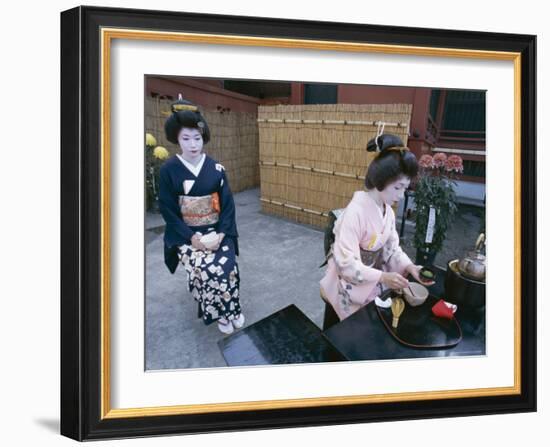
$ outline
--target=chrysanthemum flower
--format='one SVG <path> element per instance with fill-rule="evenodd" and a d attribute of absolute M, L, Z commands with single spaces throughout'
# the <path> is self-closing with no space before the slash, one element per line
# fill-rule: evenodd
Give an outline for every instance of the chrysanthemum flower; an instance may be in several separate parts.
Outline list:
<path fill-rule="evenodd" d="M 440 168 L 440 167 L 444 167 L 447 160 L 447 158 L 446 154 L 442 153 L 436 153 L 433 157 L 433 162 L 435 167 Z"/>
<path fill-rule="evenodd" d="M 168 158 L 170 154 L 169 153 L 165 148 L 161 146 L 158 146 L 154 148 L 153 153 L 154 157 L 158 158 L 156 159 L 164 160 Z"/>
<path fill-rule="evenodd" d="M 459 173 L 463 172 L 463 162 L 462 158 L 458 155 L 450 155 L 445 163 L 445 167 L 446 171 L 451 172 L 453 171 Z"/>
<path fill-rule="evenodd" d="M 145 144 L 148 146 L 155 147 L 157 144 L 156 138 L 151 134 L 150 133 L 146 133 Z"/>
<path fill-rule="evenodd" d="M 425 154 L 423 155 L 422 155 L 418 163 L 420 164 L 418 165 L 422 168 L 428 169 L 433 168 L 433 158 L 431 155 Z"/>

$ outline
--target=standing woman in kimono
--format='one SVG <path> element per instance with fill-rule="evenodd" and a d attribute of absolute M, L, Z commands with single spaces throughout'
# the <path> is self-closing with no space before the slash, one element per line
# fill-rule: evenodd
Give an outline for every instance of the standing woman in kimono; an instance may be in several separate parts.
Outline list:
<path fill-rule="evenodd" d="M 164 240 L 165 263 L 173 274 L 180 262 L 183 266 L 188 277 L 188 289 L 198 304 L 198 315 L 206 325 L 216 322 L 221 333 L 228 334 L 243 326 L 244 321 L 239 298 L 239 274 L 236 258 L 238 250 L 234 200 L 229 186 L 224 167 L 216 161 L 203 153 L 203 145 L 209 142 L 210 136 L 208 125 L 196 106 L 181 98 L 172 105 L 172 112 L 165 124 L 166 139 L 180 147 L 181 152 L 167 160 L 160 169 L 159 196 L 159 207 L 166 224 Z"/>
<path fill-rule="evenodd" d="M 396 230 L 395 217 L 392 205 L 400 201 L 412 178 L 416 176 L 418 169 L 416 157 L 403 144 L 400 138 L 394 135 L 384 134 L 370 141 L 367 146 L 367 151 L 378 151 L 377 155 L 368 168 L 365 181 L 366 190 L 355 192 L 352 199 L 334 225 L 334 241 L 328 255 L 328 265 L 325 275 L 321 281 L 321 296 L 328 304 L 325 319 L 325 327 L 346 318 L 370 302 L 386 288 L 401 289 L 408 286 L 407 274 L 420 281 L 419 272 L 421 267 L 414 264 L 399 246 L 399 237 Z"/>

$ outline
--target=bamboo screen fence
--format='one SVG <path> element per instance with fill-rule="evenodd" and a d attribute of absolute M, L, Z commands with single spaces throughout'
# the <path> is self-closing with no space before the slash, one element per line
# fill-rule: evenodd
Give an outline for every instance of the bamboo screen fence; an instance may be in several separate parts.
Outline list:
<path fill-rule="evenodd" d="M 211 134 L 210 142 L 205 146 L 205 152 L 210 156 L 224 165 L 232 191 L 237 192 L 254 187 L 258 187 L 260 183 L 257 115 L 252 113 L 207 111 L 200 110 L 208 124 Z M 166 140 L 164 129 L 164 123 L 170 112 L 171 100 L 147 97 L 145 104 L 145 131 L 152 134 L 157 140 L 158 145 L 164 146 L 172 155 L 180 152 L 179 148 Z"/>
<path fill-rule="evenodd" d="M 261 203 L 263 212 L 321 228 L 326 226 L 328 211 L 346 206 L 355 191 L 363 189 L 366 168 L 375 155 L 366 152 L 367 142 L 377 134 L 379 122 L 385 122 L 385 133 L 397 134 L 407 144 L 412 104 L 373 105 L 331 104 L 327 105 L 296 105 L 260 106 L 258 110 L 259 141 L 260 153 Z"/>

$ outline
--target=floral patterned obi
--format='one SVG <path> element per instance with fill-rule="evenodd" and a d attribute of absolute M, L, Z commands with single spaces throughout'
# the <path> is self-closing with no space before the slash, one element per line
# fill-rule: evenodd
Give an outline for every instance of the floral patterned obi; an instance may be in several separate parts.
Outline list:
<path fill-rule="evenodd" d="M 182 217 L 185 223 L 189 226 L 198 226 L 213 225 L 217 223 L 219 219 L 220 207 L 219 194 L 216 192 L 212 194 L 204 196 L 189 196 L 183 195 L 179 197 L 179 204 Z"/>

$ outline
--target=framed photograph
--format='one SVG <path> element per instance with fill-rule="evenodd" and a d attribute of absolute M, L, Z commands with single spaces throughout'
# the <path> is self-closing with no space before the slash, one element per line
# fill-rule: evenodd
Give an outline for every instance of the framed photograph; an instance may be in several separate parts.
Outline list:
<path fill-rule="evenodd" d="M 61 13 L 61 189 L 62 221 L 61 434 L 81 440 L 536 411 L 536 193 L 535 36 L 153 11 L 79 7 Z M 397 178 L 396 192 L 381 207 L 393 248 L 388 255 L 381 234 L 370 235 L 357 264 L 372 271 L 402 260 L 407 283 L 394 284 L 378 275 L 368 290 L 342 272 L 343 229 L 354 200 L 375 200 Z M 371 168 L 391 151 L 394 159 L 414 159 L 415 169 L 374 188 Z M 413 280 L 429 275 L 424 287 Z"/>

